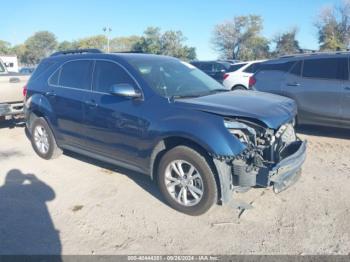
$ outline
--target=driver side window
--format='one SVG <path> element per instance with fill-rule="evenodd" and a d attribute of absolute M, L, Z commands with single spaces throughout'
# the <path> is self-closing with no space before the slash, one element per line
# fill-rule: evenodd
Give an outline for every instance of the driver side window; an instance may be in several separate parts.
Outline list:
<path fill-rule="evenodd" d="M 96 61 L 94 72 L 94 76 L 93 91 L 96 91 L 104 93 L 110 93 L 111 87 L 117 84 L 130 84 L 135 86 L 135 82 L 133 80 L 129 75 L 123 68 L 116 64 L 112 62 L 104 61 Z"/>

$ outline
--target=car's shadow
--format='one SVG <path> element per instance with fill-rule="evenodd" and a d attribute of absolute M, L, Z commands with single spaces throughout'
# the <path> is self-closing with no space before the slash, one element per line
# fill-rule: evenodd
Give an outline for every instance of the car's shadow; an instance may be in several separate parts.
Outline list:
<path fill-rule="evenodd" d="M 25 122 L 23 118 L 20 118 L 16 119 L 6 120 L 0 119 L 0 129 L 5 128 L 12 129 L 18 127 L 23 127 L 25 126 Z"/>
<path fill-rule="evenodd" d="M 156 181 L 152 180 L 149 176 L 141 173 L 130 170 L 111 164 L 100 161 L 86 156 L 75 153 L 71 151 L 65 151 L 64 154 L 69 157 L 71 157 L 86 163 L 92 164 L 112 173 L 115 172 L 120 174 L 118 175 L 122 175 L 126 176 L 132 180 L 139 186 L 162 203 L 166 204 L 166 203 L 159 190 Z"/>
<path fill-rule="evenodd" d="M 302 125 L 297 127 L 297 132 L 301 134 L 308 135 L 323 137 L 337 138 L 344 139 L 350 139 L 350 133 L 349 129 L 337 128 L 332 127 L 316 126 L 306 125 Z"/>

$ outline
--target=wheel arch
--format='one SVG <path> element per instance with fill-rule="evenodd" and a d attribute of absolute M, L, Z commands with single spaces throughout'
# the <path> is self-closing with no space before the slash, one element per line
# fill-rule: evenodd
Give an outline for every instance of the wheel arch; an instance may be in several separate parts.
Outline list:
<path fill-rule="evenodd" d="M 189 147 L 193 149 L 203 156 L 207 161 L 215 176 L 215 180 L 217 184 L 218 192 L 218 199 L 221 199 L 221 190 L 220 181 L 217 169 L 215 163 L 214 165 L 214 160 L 210 153 L 206 147 L 197 141 L 183 136 L 169 136 L 163 138 L 158 142 L 153 151 L 151 155 L 150 164 L 150 175 L 152 180 L 157 180 L 157 173 L 160 161 L 164 154 L 173 148 L 180 145 Z"/>

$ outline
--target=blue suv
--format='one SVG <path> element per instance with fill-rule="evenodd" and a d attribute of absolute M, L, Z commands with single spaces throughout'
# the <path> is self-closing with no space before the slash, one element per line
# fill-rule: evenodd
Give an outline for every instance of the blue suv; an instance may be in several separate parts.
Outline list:
<path fill-rule="evenodd" d="M 247 208 L 232 197 L 234 191 L 242 192 L 254 187 L 264 187 L 273 186 L 275 193 L 280 192 L 296 181 L 299 176 L 306 152 L 306 143 L 297 138 L 292 122 L 296 114 L 296 105 L 292 100 L 271 94 L 246 91 L 229 92 L 224 87 L 201 71 L 189 64 L 170 57 L 142 54 L 123 53 L 113 54 L 102 53 L 97 50 L 75 50 L 64 52 L 58 52 L 43 60 L 33 74 L 27 85 L 25 107 L 26 123 L 34 150 L 42 158 L 51 159 L 60 155 L 64 149 L 72 151 L 148 175 L 158 183 L 160 190 L 168 204 L 174 208 L 189 215 L 199 215 L 205 213 L 214 203 L 224 203 L 239 207 Z"/>

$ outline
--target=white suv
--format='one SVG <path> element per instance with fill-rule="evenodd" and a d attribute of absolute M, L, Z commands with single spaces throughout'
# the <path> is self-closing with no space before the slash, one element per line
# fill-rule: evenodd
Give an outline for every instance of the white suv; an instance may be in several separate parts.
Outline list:
<path fill-rule="evenodd" d="M 257 60 L 255 61 L 250 61 L 237 63 L 231 66 L 230 68 L 231 72 L 224 75 L 224 79 L 223 84 L 227 89 L 234 90 L 240 90 L 249 89 L 255 83 L 250 83 L 251 76 L 259 69 L 260 64 L 267 60 Z"/>

